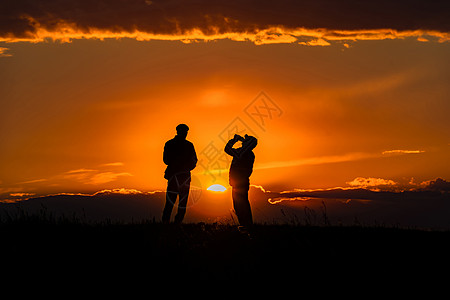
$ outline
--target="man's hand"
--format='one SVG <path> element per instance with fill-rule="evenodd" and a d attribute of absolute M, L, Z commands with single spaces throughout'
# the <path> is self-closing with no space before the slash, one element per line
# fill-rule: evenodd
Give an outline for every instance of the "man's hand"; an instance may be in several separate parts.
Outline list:
<path fill-rule="evenodd" d="M 241 136 L 237 134 L 235 134 L 233 138 L 235 141 L 244 141 L 244 138 Z"/>

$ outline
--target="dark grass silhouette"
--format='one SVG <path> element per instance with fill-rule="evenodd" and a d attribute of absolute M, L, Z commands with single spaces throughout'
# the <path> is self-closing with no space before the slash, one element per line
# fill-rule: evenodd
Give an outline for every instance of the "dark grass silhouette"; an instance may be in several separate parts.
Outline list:
<path fill-rule="evenodd" d="M 59 278 L 67 275 L 82 274 L 83 278 L 103 278 L 110 276 L 134 275 L 142 279 L 148 276 L 162 280 L 184 276 L 184 281 L 195 282 L 256 279 L 266 280 L 339 276 L 343 275 L 360 276 L 382 272 L 385 276 L 402 273 L 418 270 L 424 272 L 435 267 L 446 268 L 448 254 L 450 250 L 450 231 L 430 231 L 390 227 L 348 226 L 333 226 L 326 224 L 320 226 L 255 224 L 251 237 L 241 234 L 235 226 L 227 224 L 208 224 L 202 223 L 175 225 L 151 221 L 128 223 L 105 221 L 88 223 L 77 217 L 56 217 L 42 208 L 40 213 L 30 215 L 23 211 L 3 217 L 0 223 L 0 235 L 2 239 L 1 255 L 4 269 L 24 271 L 28 276 L 36 276 L 45 271 Z"/>

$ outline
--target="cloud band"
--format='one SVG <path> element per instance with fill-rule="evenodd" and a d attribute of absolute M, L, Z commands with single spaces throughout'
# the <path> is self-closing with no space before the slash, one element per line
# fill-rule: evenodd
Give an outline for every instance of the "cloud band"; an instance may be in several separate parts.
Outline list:
<path fill-rule="evenodd" d="M 227 1 L 194 1 L 94 0 L 54 1 L 5 0 L 0 3 L 0 41 L 27 41 L 38 42 L 49 38 L 64 41 L 82 38 L 133 38 L 139 40 L 179 40 L 183 41 L 225 39 L 241 41 L 250 41 L 256 44 L 279 43 L 298 43 L 313 46 L 325 46 L 330 41 L 398 38 L 416 36 L 423 42 L 431 37 L 437 38 L 440 42 L 449 40 L 450 25 L 448 21 L 450 8 L 448 1 L 427 0 L 363 1 L 304 0 L 300 1 L 260 1 L 256 2 L 248 0 L 231 3 Z"/>

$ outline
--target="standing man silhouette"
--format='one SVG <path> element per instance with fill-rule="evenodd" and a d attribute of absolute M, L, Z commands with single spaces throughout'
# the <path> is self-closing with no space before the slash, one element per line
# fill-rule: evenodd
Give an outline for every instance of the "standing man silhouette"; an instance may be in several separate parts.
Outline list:
<path fill-rule="evenodd" d="M 190 171 L 194 169 L 197 163 L 197 156 L 193 144 L 186 140 L 189 128 L 186 124 L 180 124 L 176 127 L 177 135 L 173 138 L 165 143 L 163 155 L 163 161 L 167 166 L 164 177 L 168 182 L 166 193 L 166 201 L 162 217 L 162 222 L 168 224 L 170 221 L 172 210 L 178 196 L 179 197 L 178 210 L 174 222 L 178 224 L 182 222 L 186 212 L 186 207 L 190 189 L 191 175 Z"/>
<path fill-rule="evenodd" d="M 233 138 L 229 140 L 225 147 L 224 151 L 229 155 L 233 157 L 230 168 L 229 175 L 229 182 L 232 187 L 233 206 L 241 226 L 249 227 L 253 224 L 251 208 L 249 203 L 248 194 L 250 183 L 249 178 L 252 173 L 255 156 L 252 150 L 257 146 L 257 139 L 251 136 L 245 135 L 245 137 L 235 134 Z M 233 147 L 237 141 L 242 141 L 242 147 L 234 148 Z"/>

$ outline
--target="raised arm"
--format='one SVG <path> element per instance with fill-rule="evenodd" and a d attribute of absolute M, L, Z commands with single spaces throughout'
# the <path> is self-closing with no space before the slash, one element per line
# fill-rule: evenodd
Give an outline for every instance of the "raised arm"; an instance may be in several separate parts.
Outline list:
<path fill-rule="evenodd" d="M 236 135 L 231 139 L 229 140 L 225 146 L 224 151 L 229 155 L 234 157 L 239 155 L 239 151 L 238 151 L 232 147 L 236 144 L 235 143 L 239 141 L 239 137 L 240 136 Z"/>

